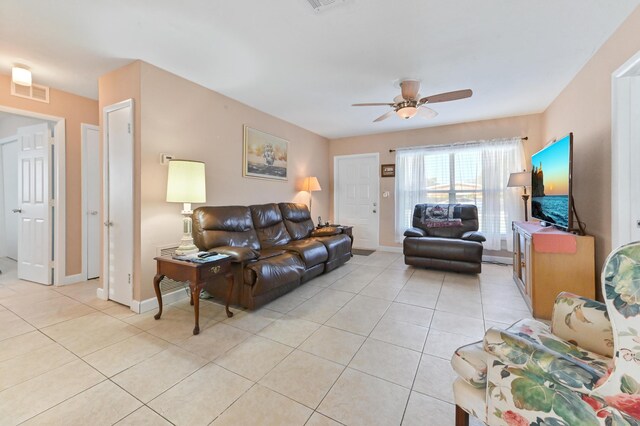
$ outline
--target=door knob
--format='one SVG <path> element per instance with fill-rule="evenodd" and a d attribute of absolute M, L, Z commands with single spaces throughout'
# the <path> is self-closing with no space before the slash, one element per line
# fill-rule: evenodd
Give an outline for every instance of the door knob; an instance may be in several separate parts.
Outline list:
<path fill-rule="evenodd" d="M 373 213 L 377 213 L 377 209 L 376 211 L 374 208 Z"/>
<path fill-rule="evenodd" d="M 113 226 L 113 222 L 109 221 L 106 221 L 105 223 L 104 221 L 104 225 L 107 227 Z"/>
<path fill-rule="evenodd" d="M 98 213 L 98 211 L 90 211 L 89 214 L 92 215 L 97 215 Z"/>
<path fill-rule="evenodd" d="M 22 213 L 22 209 L 12 209 L 12 212 L 15 213 Z"/>

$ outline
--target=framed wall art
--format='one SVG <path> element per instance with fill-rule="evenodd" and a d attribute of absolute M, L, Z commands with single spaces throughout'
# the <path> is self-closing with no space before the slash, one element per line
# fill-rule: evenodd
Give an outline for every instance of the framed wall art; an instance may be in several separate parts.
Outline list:
<path fill-rule="evenodd" d="M 395 177 L 395 164 L 382 164 L 381 167 L 381 177 Z"/>
<path fill-rule="evenodd" d="M 245 125 L 244 130 L 243 161 L 243 176 L 254 178 L 281 180 L 285 181 L 288 180 L 287 166 L 288 164 L 288 141 L 270 134 L 251 128 Z"/>

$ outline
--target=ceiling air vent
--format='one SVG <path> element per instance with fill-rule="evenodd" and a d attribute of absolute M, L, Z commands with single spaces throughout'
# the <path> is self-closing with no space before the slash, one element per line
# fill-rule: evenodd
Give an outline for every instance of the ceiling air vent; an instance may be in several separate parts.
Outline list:
<path fill-rule="evenodd" d="M 11 85 L 11 95 L 24 98 L 46 103 L 49 103 L 49 87 L 44 86 L 35 84 L 28 86 L 19 85 L 12 82 Z"/>
<path fill-rule="evenodd" d="M 340 4 L 344 2 L 344 0 L 307 0 L 308 2 L 312 7 L 316 13 L 319 13 L 325 10 Z"/>

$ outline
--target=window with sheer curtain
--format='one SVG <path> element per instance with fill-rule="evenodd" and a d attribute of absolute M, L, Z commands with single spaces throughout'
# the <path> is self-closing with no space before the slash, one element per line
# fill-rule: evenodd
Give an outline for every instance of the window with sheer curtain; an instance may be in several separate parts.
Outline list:
<path fill-rule="evenodd" d="M 524 153 L 521 138 L 472 142 L 442 146 L 437 146 L 397 150 L 396 155 L 396 242 L 402 242 L 404 230 L 411 227 L 414 205 L 421 203 L 450 203 L 475 204 L 478 208 L 480 228 L 487 238 L 484 247 L 491 250 L 500 250 L 505 239 L 509 250 L 513 242 L 507 236 L 510 230 L 510 223 L 521 215 L 522 203 L 518 192 L 506 186 L 510 173 L 522 171 L 524 167 Z"/>

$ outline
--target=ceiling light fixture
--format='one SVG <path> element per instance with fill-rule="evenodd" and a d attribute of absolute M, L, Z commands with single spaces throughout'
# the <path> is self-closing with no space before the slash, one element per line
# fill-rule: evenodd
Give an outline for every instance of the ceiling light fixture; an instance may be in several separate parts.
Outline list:
<path fill-rule="evenodd" d="M 415 106 L 406 106 L 396 110 L 396 114 L 401 118 L 405 119 L 409 119 L 413 117 L 417 114 L 418 110 Z"/>
<path fill-rule="evenodd" d="M 25 86 L 32 86 L 32 74 L 29 68 L 25 65 L 15 64 L 12 68 L 12 80 L 14 84 Z"/>

